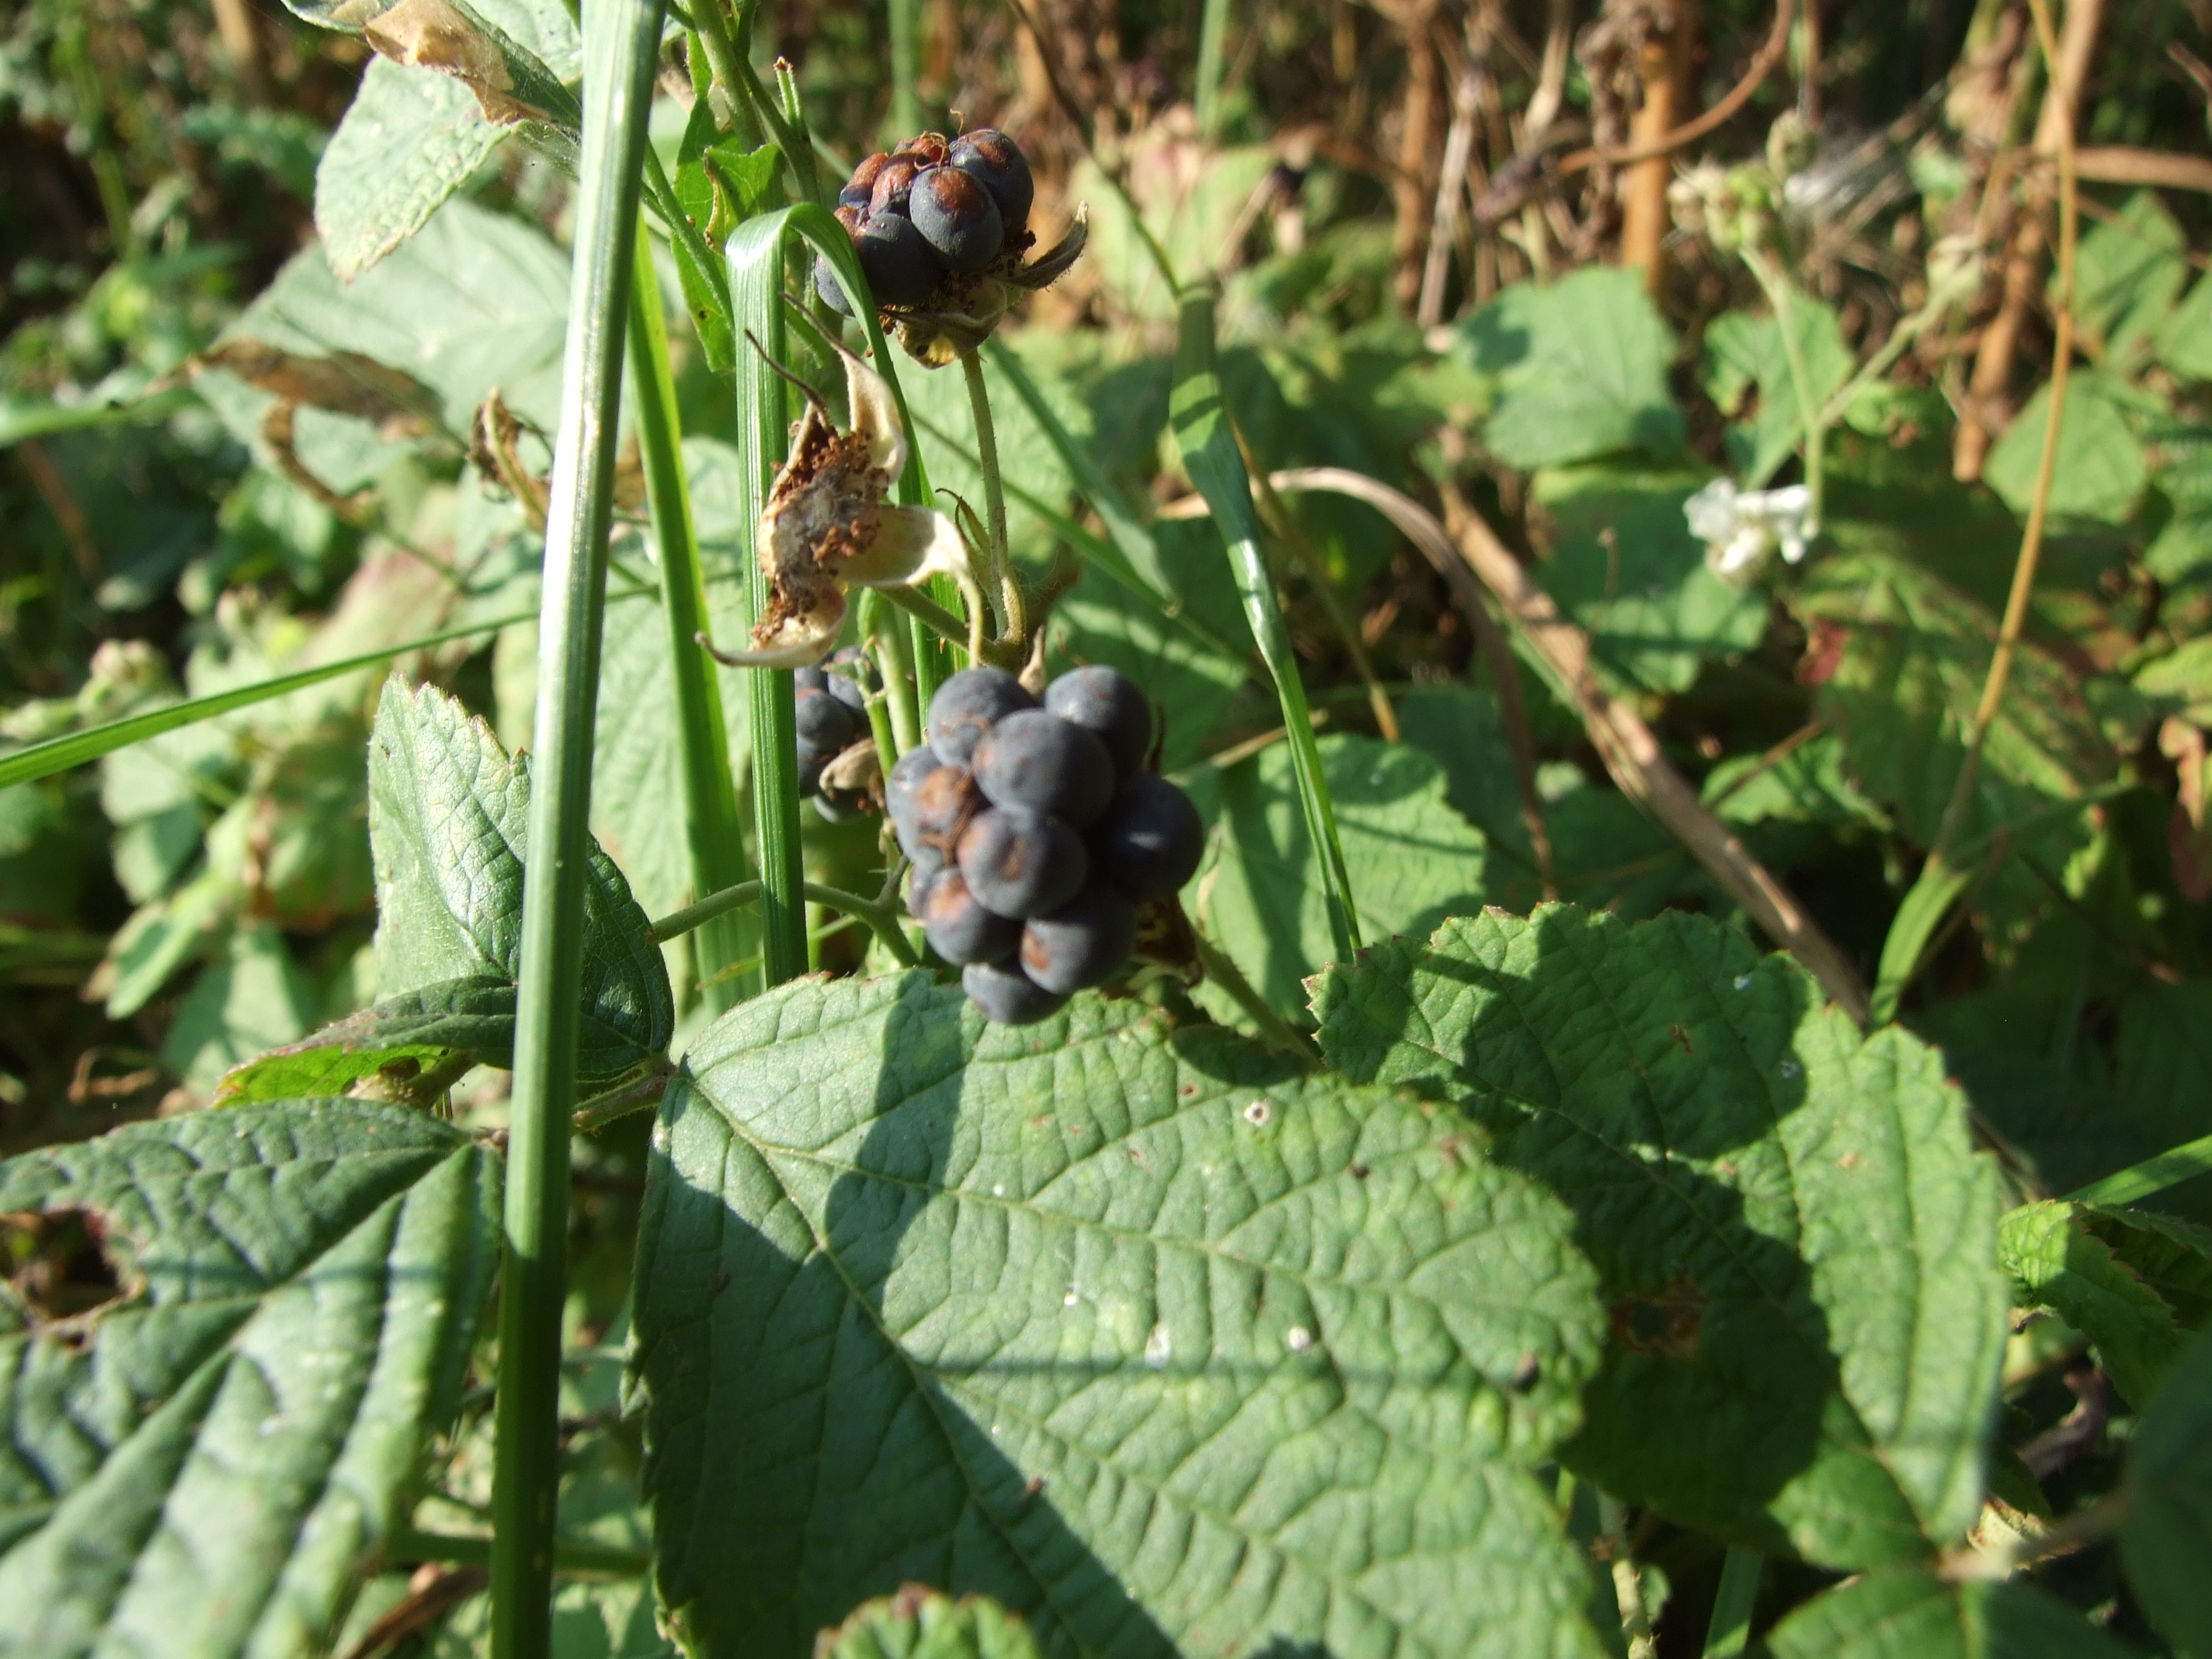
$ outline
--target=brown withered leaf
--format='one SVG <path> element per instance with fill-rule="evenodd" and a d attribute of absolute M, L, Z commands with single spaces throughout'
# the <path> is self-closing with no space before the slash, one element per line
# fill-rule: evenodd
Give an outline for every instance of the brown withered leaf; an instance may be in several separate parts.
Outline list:
<path fill-rule="evenodd" d="M 403 64 L 430 70 L 461 80 L 476 94 L 486 119 L 501 125 L 553 118 L 550 112 L 517 96 L 512 72 L 498 45 L 474 19 L 447 0 L 400 0 L 365 25 L 363 35 L 377 52 Z"/>

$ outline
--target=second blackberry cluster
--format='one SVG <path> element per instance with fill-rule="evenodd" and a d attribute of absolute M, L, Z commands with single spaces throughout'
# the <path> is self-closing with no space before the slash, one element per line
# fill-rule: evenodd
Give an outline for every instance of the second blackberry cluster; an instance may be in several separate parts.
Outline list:
<path fill-rule="evenodd" d="M 926 307 L 949 278 L 980 274 L 1006 252 L 1018 257 L 1033 240 L 1027 227 L 1035 187 L 1029 164 L 1015 141 L 996 129 L 984 128 L 949 140 L 940 134 L 923 133 L 892 152 L 872 155 L 857 167 L 840 194 L 836 216 L 852 237 L 862 270 L 879 306 Z M 826 260 L 817 258 L 814 279 L 818 294 L 833 309 L 850 316 L 853 308 Z"/>
<path fill-rule="evenodd" d="M 912 867 L 908 904 L 939 956 L 963 968 L 963 988 L 990 1020 L 1026 1024 L 1054 1012 L 1076 990 L 1103 984 L 1122 970 L 1137 943 L 1139 905 L 1174 896 L 1196 871 L 1203 849 L 1203 825 L 1182 790 L 1145 768 L 1152 744 L 1152 710 L 1133 682 L 1109 667 L 1078 668 L 1049 684 L 1040 703 L 1009 673 L 975 667 L 949 677 L 930 702 L 926 742 L 902 757 L 886 778 L 886 810 Z"/>

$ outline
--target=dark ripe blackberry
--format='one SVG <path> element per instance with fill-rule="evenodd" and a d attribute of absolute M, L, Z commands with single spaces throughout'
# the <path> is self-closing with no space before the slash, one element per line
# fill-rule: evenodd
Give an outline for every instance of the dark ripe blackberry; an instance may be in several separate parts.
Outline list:
<path fill-rule="evenodd" d="M 1081 838 L 1065 822 L 1019 807 L 998 807 L 976 815 L 959 837 L 956 848 L 957 864 L 969 890 L 987 907 L 1000 915 L 1026 919 L 1051 913 L 1071 901 L 1088 879 L 1089 859 Z"/>
<path fill-rule="evenodd" d="M 810 690 L 816 691 L 826 690 L 829 676 L 826 669 L 818 664 L 801 666 L 793 670 L 793 683 L 795 694 L 802 695 Z"/>
<path fill-rule="evenodd" d="M 1123 782 L 1105 817 L 1091 832 L 1091 850 L 1102 876 L 1138 902 L 1165 897 L 1179 890 L 1195 872 L 1203 853 L 1204 827 L 1194 807 L 1182 789 L 1155 775 L 1139 773 Z"/>
<path fill-rule="evenodd" d="M 981 737 L 999 719 L 1018 711 L 1036 708 L 1036 701 L 1012 675 L 994 668 L 978 667 L 958 672 L 946 678 L 931 701 L 927 720 L 927 742 L 944 762 L 968 765 Z"/>
<path fill-rule="evenodd" d="M 926 744 L 905 751 L 885 775 L 886 811 L 908 857 L 919 860 L 918 841 L 909 831 L 915 814 L 915 793 L 922 781 L 940 764 L 933 750 Z"/>
<path fill-rule="evenodd" d="M 948 868 L 932 879 L 923 895 L 919 918 L 930 946 L 947 963 L 967 964 L 1004 960 L 1018 947 L 1022 923 L 992 912 L 976 899 L 957 870 Z"/>
<path fill-rule="evenodd" d="M 826 673 L 824 688 L 830 696 L 854 714 L 862 729 L 867 726 L 867 702 L 866 691 L 856 680 L 843 673 Z"/>
<path fill-rule="evenodd" d="M 838 208 L 851 209 L 865 216 L 871 205 L 872 196 L 872 182 L 865 185 L 856 181 L 848 183 L 841 188 L 838 198 Z"/>
<path fill-rule="evenodd" d="M 955 167 L 936 167 L 921 173 L 913 182 L 908 211 L 911 220 L 950 270 L 958 274 L 983 270 L 999 253 L 1004 239 L 1002 216 L 988 189 L 973 175 Z"/>
<path fill-rule="evenodd" d="M 819 787 L 814 797 L 817 813 L 825 823 L 840 823 L 870 815 L 871 803 L 865 791 L 834 791 Z"/>
<path fill-rule="evenodd" d="M 978 744 L 971 763 L 978 786 L 994 805 L 1026 807 L 1083 829 L 1098 817 L 1113 799 L 1116 781 L 1113 761 L 1101 740 L 1090 731 L 1038 708 L 1012 713 L 998 720 Z"/>
<path fill-rule="evenodd" d="M 980 963 L 965 968 L 962 976 L 963 989 L 988 1019 L 998 1024 L 1017 1026 L 1036 1023 L 1059 1011 L 1068 1000 L 1066 994 L 1047 992 L 1017 969 L 1001 965 Z"/>
<path fill-rule="evenodd" d="M 908 912 L 918 917 L 928 885 L 951 865 L 949 855 L 935 847 L 922 844 L 908 855 L 910 860 L 907 885 Z"/>
<path fill-rule="evenodd" d="M 941 764 L 915 784 L 908 812 L 908 823 L 916 845 L 933 845 L 950 852 L 973 817 L 983 809 L 984 803 L 966 767 Z"/>
<path fill-rule="evenodd" d="M 1093 883 L 1058 911 L 1028 921 L 1023 931 L 1018 959 L 1025 975 L 1047 992 L 1063 994 L 1102 984 L 1117 974 L 1128 960 L 1137 938 L 1138 915 L 1133 902 L 1110 886 Z"/>
<path fill-rule="evenodd" d="M 824 751 L 801 740 L 796 746 L 796 757 L 799 793 L 802 798 L 817 795 L 822 774 L 836 750 Z"/>
<path fill-rule="evenodd" d="M 914 178 L 931 164 L 922 154 L 904 149 L 891 154 L 874 178 L 868 210 L 871 219 L 888 214 L 906 214 Z"/>
<path fill-rule="evenodd" d="M 891 156 L 886 152 L 876 152 L 863 159 L 854 169 L 849 176 L 846 188 L 872 191 L 877 178 Z"/>
<path fill-rule="evenodd" d="M 799 690 L 795 703 L 795 725 L 799 743 L 833 757 L 856 738 L 864 722 L 846 702 L 827 690 L 807 688 Z"/>
<path fill-rule="evenodd" d="M 817 255 L 815 263 L 813 281 L 817 294 L 831 310 L 842 315 L 852 317 L 854 313 L 833 268 L 826 258 Z"/>
<path fill-rule="evenodd" d="M 1096 665 L 1075 669 L 1059 677 L 1048 686 L 1042 702 L 1046 711 L 1094 733 L 1104 745 L 1121 776 L 1127 777 L 1141 770 L 1152 743 L 1153 720 L 1150 703 L 1133 682 L 1110 666 Z"/>
<path fill-rule="evenodd" d="M 921 306 L 933 295 L 944 274 L 934 252 L 907 218 L 895 214 L 883 214 L 871 219 L 855 242 L 861 267 L 878 306 Z"/>
<path fill-rule="evenodd" d="M 988 188 L 999 206 L 1007 237 L 1018 235 L 1025 226 L 1034 199 L 1034 183 L 1029 164 L 1017 143 L 1003 132 L 987 127 L 962 136 L 951 145 L 949 164 L 977 178 Z"/>

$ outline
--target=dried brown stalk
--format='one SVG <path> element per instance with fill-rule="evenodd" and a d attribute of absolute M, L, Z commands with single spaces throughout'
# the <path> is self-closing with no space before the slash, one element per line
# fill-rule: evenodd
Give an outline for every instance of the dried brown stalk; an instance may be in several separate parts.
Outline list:
<path fill-rule="evenodd" d="M 1421 277 L 1419 254 L 1427 221 L 1427 177 L 1436 98 L 1437 52 L 1431 35 L 1437 0 L 1423 0 L 1407 9 L 1403 23 L 1408 67 L 1397 178 L 1394 182 L 1395 234 L 1393 246 L 1400 301 L 1410 307 L 1416 302 Z"/>
<path fill-rule="evenodd" d="M 1632 126 L 1632 148 L 1662 141 L 1678 127 L 1680 110 L 1687 100 L 1691 52 L 1695 34 L 1695 9 L 1692 0 L 1674 0 L 1670 23 L 1664 32 L 1647 38 L 1638 54 L 1638 70 L 1644 96 Z M 1656 296 L 1663 289 L 1665 278 L 1664 240 L 1672 222 L 1668 192 L 1673 168 L 1662 153 L 1635 163 L 1630 173 L 1622 225 L 1620 254 L 1622 265 L 1644 270 L 1647 291 Z"/>
<path fill-rule="evenodd" d="M 2049 204 L 2049 191 L 2031 179 L 2027 208 L 2021 214 L 2006 268 L 2002 298 L 1998 312 L 1982 334 L 1954 450 L 1954 474 L 1963 483 L 1979 479 L 1993 438 L 2009 422 L 2008 395 L 2021 333 L 2041 286 L 2047 244 L 2041 216 Z M 2102 0 L 2071 0 L 2051 60 L 2052 71 L 2038 125 L 2034 148 L 2039 156 L 2057 157 L 2063 130 L 2070 138 L 2104 8 Z"/>
<path fill-rule="evenodd" d="M 1569 176 L 1598 165 L 1628 166 L 1667 155 L 1715 130 L 1736 113 L 1783 61 L 1786 52 L 1795 0 L 1779 0 L 1774 26 L 1742 77 L 1729 93 L 1701 115 L 1646 143 L 1614 147 L 1594 146 L 1571 153 L 1559 164 L 1560 176 Z"/>

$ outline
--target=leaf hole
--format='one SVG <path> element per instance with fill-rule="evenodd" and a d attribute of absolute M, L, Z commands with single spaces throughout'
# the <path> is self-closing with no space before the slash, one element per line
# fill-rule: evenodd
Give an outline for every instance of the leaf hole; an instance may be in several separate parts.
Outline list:
<path fill-rule="evenodd" d="M 0 1214 L 0 1267 L 10 1288 L 29 1312 L 33 1329 L 51 1334 L 72 1346 L 81 1347 L 89 1341 L 91 1322 L 103 1309 L 131 1298 L 141 1287 L 136 1277 L 108 1247 L 106 1218 L 96 1210 L 70 1208 L 50 1212 Z"/>

